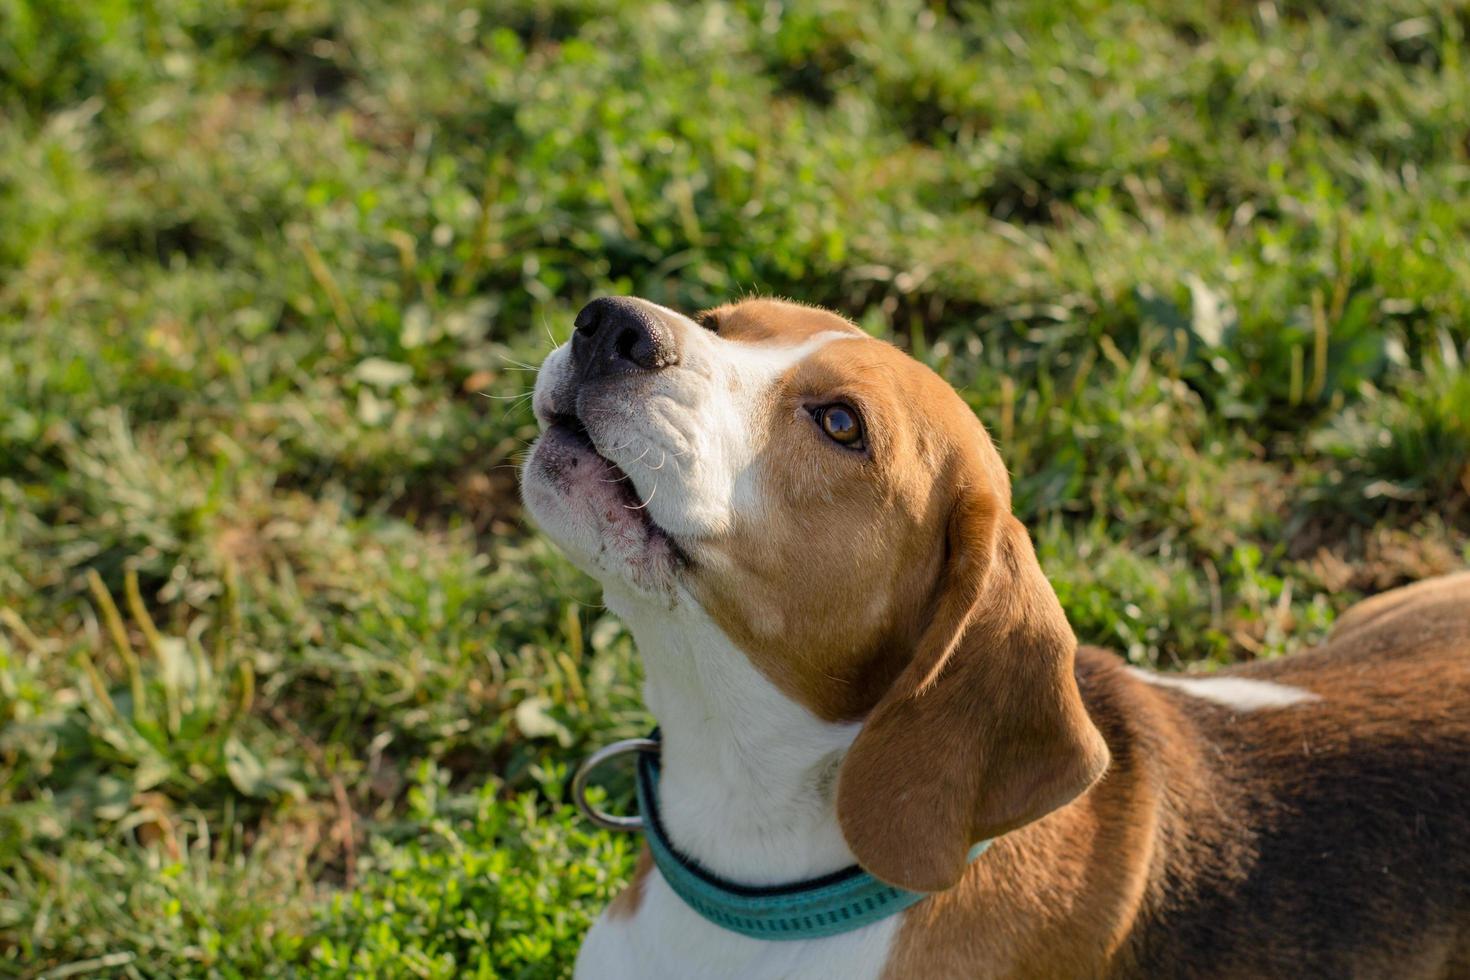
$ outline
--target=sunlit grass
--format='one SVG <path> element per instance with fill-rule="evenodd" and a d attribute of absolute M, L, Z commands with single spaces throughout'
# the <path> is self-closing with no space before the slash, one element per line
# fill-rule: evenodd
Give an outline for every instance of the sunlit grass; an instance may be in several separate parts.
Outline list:
<path fill-rule="evenodd" d="M 956 384 L 997 436 L 1015 479 L 1017 507 L 1081 639 L 1160 667 L 1281 654 L 1319 637 L 1354 596 L 1464 564 L 1470 556 L 1470 163 L 1465 11 L 1419 3 L 1265 3 L 1188 11 L 1175 4 L 724 2 L 651 5 L 620 0 L 394 3 L 0 0 L 0 975 L 566 975 L 581 930 L 628 872 L 631 842 L 582 827 L 563 804 L 566 771 L 590 746 L 644 729 L 635 651 L 588 583 L 524 526 L 513 466 L 535 432 L 525 395 L 535 365 L 591 294 L 630 291 L 689 310 L 758 291 L 829 305 L 923 357 Z"/>

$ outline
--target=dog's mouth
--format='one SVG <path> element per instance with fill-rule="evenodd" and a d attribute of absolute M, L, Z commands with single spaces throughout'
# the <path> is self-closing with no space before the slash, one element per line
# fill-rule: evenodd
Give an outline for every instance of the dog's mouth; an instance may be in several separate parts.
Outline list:
<path fill-rule="evenodd" d="M 590 510 L 611 546 L 622 552 L 641 550 L 655 553 L 664 551 L 683 562 L 684 553 L 672 536 L 655 522 L 649 512 L 648 501 L 641 499 L 634 482 L 622 468 L 599 451 L 585 424 L 575 414 L 556 414 L 551 417 L 536 449 L 543 472 L 572 505 Z"/>

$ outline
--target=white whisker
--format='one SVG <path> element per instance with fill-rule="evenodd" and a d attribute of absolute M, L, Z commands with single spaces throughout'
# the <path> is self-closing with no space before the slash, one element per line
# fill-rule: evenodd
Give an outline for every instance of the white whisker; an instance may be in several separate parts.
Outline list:
<path fill-rule="evenodd" d="M 644 509 L 649 505 L 656 494 L 659 483 L 655 482 L 654 486 L 647 498 L 640 504 L 635 506 L 631 505 L 625 505 L 625 509 L 636 510 Z"/>
<path fill-rule="evenodd" d="M 537 367 L 514 359 L 507 354 L 497 353 L 497 356 L 508 365 L 512 365 L 514 368 L 535 373 L 538 369 Z"/>

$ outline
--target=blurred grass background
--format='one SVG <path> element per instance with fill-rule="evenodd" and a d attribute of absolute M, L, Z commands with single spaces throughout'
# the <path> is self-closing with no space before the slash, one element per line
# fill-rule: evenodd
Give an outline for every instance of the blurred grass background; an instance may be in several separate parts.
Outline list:
<path fill-rule="evenodd" d="M 689 310 L 755 291 L 832 306 L 925 359 L 959 386 L 998 437 L 1016 478 L 1016 502 L 1080 636 L 1149 666 L 1273 656 L 1318 638 L 1352 598 L 1464 565 L 1470 554 L 1470 5 L 1423 0 L 1165 3 L 776 0 L 649 4 L 615 0 L 0 0 L 0 974 L 11 976 L 564 976 L 582 930 L 628 873 L 633 842 L 583 827 L 563 803 L 568 768 L 593 745 L 642 730 L 635 654 L 590 587 L 524 525 L 514 489 L 514 460 L 535 429 L 525 400 L 533 366 L 592 294 L 632 292 Z"/>

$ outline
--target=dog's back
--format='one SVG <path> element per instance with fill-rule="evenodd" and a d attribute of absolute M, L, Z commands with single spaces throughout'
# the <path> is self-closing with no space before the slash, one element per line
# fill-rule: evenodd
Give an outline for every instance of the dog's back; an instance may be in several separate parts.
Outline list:
<path fill-rule="evenodd" d="M 1158 877 L 1135 937 L 1132 974 L 1150 976 L 1470 978 L 1470 608 L 1470 574 L 1461 574 L 1382 594 L 1348 611 L 1322 648 L 1280 660 L 1245 665 L 1216 675 L 1303 693 L 1298 703 L 1247 711 L 1166 690 L 1210 758 L 1208 792 L 1177 795 L 1176 832 L 1157 865 Z"/>

